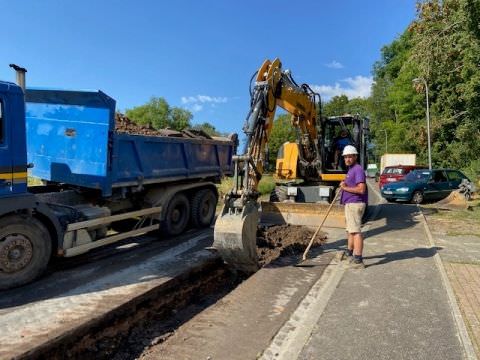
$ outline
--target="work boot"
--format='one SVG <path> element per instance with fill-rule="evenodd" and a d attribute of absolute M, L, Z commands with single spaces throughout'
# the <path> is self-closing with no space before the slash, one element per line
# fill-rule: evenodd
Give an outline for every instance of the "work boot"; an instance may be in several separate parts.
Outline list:
<path fill-rule="evenodd" d="M 349 263 L 353 260 L 353 256 L 352 252 L 348 250 L 344 250 L 342 254 L 341 259 L 342 260 L 347 261 L 345 262 Z"/>
<path fill-rule="evenodd" d="M 365 263 L 364 265 L 363 259 L 359 259 L 352 257 L 352 258 L 350 262 L 350 268 L 355 269 L 364 269 L 365 267 Z"/>

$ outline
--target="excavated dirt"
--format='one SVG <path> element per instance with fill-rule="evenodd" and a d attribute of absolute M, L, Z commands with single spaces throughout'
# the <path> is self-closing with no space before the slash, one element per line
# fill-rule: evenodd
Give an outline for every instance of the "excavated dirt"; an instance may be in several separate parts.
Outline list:
<path fill-rule="evenodd" d="M 120 113 L 115 113 L 115 128 L 117 133 L 123 133 L 131 135 L 159 136 L 172 136 L 183 137 L 182 133 L 177 131 L 166 129 L 157 130 L 150 125 L 140 125 L 135 123 L 126 116 Z"/>
<path fill-rule="evenodd" d="M 180 131 L 169 129 L 155 129 L 150 124 L 144 125 L 137 124 L 123 114 L 119 113 L 115 113 L 115 131 L 118 133 L 132 135 L 138 135 L 160 137 L 179 137 L 187 139 L 211 139 L 213 138 L 200 129 L 188 128 Z M 215 140 L 226 141 L 232 141 L 228 139 L 220 137 L 215 137 Z"/>
<path fill-rule="evenodd" d="M 302 226 L 288 225 L 278 225 L 265 228 L 260 228 L 257 232 L 257 252 L 260 265 L 263 266 L 282 256 L 296 255 L 302 253 L 306 248 L 312 237 L 314 232 Z M 326 233 L 320 231 L 317 235 L 311 248 L 322 245 L 327 238 Z"/>

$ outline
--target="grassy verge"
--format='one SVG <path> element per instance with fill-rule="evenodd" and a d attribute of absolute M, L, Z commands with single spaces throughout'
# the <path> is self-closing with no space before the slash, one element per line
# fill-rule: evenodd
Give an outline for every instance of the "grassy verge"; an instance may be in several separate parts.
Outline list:
<path fill-rule="evenodd" d="M 272 175 L 266 174 L 268 175 L 263 175 L 258 187 L 258 190 L 262 196 L 269 195 L 275 187 L 275 181 Z M 233 179 L 229 177 L 223 179 L 221 183 L 217 187 L 221 198 L 229 191 L 233 188 Z"/>
<path fill-rule="evenodd" d="M 480 237 L 480 200 L 476 198 L 476 200 L 469 202 L 469 210 L 454 210 L 456 211 L 442 210 L 429 214 L 428 217 L 435 222 L 439 223 L 445 227 L 445 233 L 449 236 L 454 236 L 471 235 Z"/>

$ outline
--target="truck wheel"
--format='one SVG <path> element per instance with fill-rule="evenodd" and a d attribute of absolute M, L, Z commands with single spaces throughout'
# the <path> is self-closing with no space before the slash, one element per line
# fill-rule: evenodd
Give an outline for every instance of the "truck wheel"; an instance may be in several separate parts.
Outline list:
<path fill-rule="evenodd" d="M 170 201 L 168 205 L 167 210 L 165 217 L 164 224 L 164 228 L 168 235 L 172 235 L 173 236 L 181 234 L 186 228 L 188 224 L 190 216 L 190 207 L 189 202 L 186 196 L 181 193 L 177 193 Z"/>
<path fill-rule="evenodd" d="M 423 193 L 420 191 L 415 191 L 412 196 L 411 202 L 415 204 L 421 204 L 423 202 L 424 198 Z"/>
<path fill-rule="evenodd" d="M 52 247 L 50 235 L 44 225 L 34 218 L 17 215 L 13 215 L 0 219 L 0 289 L 7 289 L 23 285 L 33 280 L 43 273 L 51 257 Z"/>
<path fill-rule="evenodd" d="M 200 228 L 210 226 L 212 222 L 215 215 L 216 208 L 217 202 L 217 197 L 213 190 L 209 189 L 203 189 L 197 193 L 194 197 L 192 201 L 192 205 L 191 218 L 192 222 L 195 227 Z"/>
<path fill-rule="evenodd" d="M 270 195 L 270 202 L 282 202 L 287 200 L 288 199 L 287 190 L 287 186 L 281 186 L 283 185 L 279 186 L 276 186 L 272 191 Z"/>

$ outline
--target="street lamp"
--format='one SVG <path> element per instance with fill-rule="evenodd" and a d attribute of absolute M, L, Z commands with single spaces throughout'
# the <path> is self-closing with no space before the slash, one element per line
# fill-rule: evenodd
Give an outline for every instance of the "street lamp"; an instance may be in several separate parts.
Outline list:
<path fill-rule="evenodd" d="M 385 132 L 385 153 L 388 153 L 388 137 L 386 129 L 383 129 L 381 130 Z"/>
<path fill-rule="evenodd" d="M 433 169 L 432 168 L 431 153 L 431 149 L 430 128 L 430 119 L 429 104 L 428 85 L 425 79 L 423 78 L 416 78 L 411 81 L 414 83 L 418 83 L 422 82 L 423 83 L 425 87 L 426 99 L 426 108 L 427 128 L 427 132 L 428 152 L 428 158 L 429 170 Z"/>

